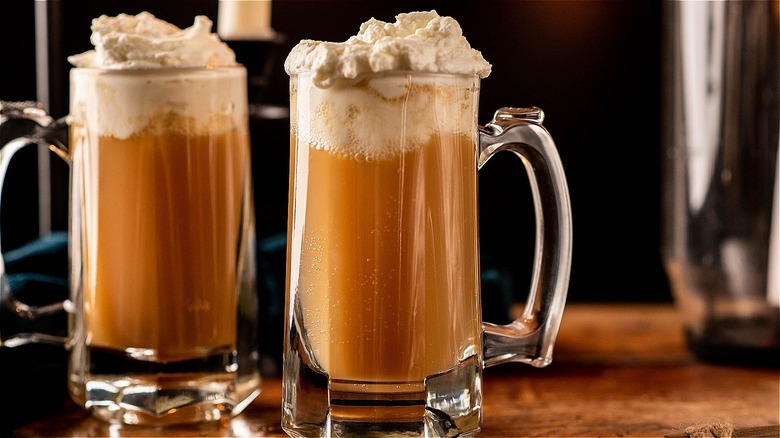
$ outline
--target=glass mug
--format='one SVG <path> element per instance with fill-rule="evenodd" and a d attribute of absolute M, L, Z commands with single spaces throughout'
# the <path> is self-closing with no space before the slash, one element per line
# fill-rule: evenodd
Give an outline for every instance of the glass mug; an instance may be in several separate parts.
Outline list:
<path fill-rule="evenodd" d="M 2 104 L 2 128 L 16 137 L 2 148 L 2 178 L 14 152 L 28 144 L 47 144 L 70 164 L 70 207 L 69 230 L 70 299 L 60 306 L 69 312 L 67 345 L 70 350 L 68 386 L 71 397 L 101 419 L 132 424 L 162 424 L 217 420 L 239 413 L 261 391 L 257 346 L 257 298 L 255 288 L 255 241 L 245 68 L 235 67 L 116 71 L 84 68 L 70 70 L 71 99 L 69 116 L 57 123 L 35 104 Z M 11 347 L 31 342 L 58 342 L 55 338 L 40 333 L 2 333 L 2 346 Z M 3 274 L 4 302 L 9 290 Z M 37 310 L 48 313 L 52 305 Z"/>
<path fill-rule="evenodd" d="M 291 76 L 291 163 L 288 244 L 288 270 L 283 377 L 283 428 L 292 436 L 320 436 L 402 434 L 434 436 L 475 435 L 481 427 L 482 368 L 516 360 L 539 367 L 548 366 L 565 303 L 571 263 L 571 214 L 567 184 L 553 140 L 541 124 L 544 114 L 537 108 L 522 109 L 502 108 L 485 128 L 476 125 L 480 82 L 478 76 L 406 72 L 394 72 L 367 76 L 324 89 L 313 86 L 311 74 Z M 506 327 L 481 322 L 477 198 L 477 170 L 500 150 L 517 153 L 527 169 L 535 202 L 537 234 L 532 286 L 523 315 Z"/>

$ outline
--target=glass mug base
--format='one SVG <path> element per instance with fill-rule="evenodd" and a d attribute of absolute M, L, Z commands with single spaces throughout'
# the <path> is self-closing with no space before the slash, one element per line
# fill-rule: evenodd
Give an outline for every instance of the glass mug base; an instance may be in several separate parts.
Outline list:
<path fill-rule="evenodd" d="M 743 318 L 733 317 L 707 320 L 704 324 L 704 329 L 701 333 L 689 327 L 686 331 L 687 342 L 690 349 L 697 358 L 703 361 L 713 363 L 776 367 L 780 366 L 780 312 L 775 308 L 766 314 Z"/>
<path fill-rule="evenodd" d="M 767 298 L 768 281 L 765 273 L 757 269 L 741 271 L 738 279 L 733 276 L 733 270 L 722 264 L 699 263 L 668 257 L 666 264 L 674 297 L 683 319 L 688 347 L 697 359 L 707 362 L 726 364 L 739 364 L 753 366 L 778 366 L 780 362 L 780 309 Z"/>
<path fill-rule="evenodd" d="M 445 372 L 430 376 L 421 381 L 366 381 L 335 379 L 313 366 L 308 354 L 299 347 L 287 355 L 285 365 L 291 373 L 283 391 L 296 394 L 284 398 L 282 427 L 290 435 L 296 437 L 325 436 L 385 436 L 389 433 L 412 436 L 461 437 L 474 436 L 480 431 L 482 398 L 481 393 L 482 366 L 477 355 L 470 356 Z"/>
<path fill-rule="evenodd" d="M 211 352 L 203 357 L 177 361 L 161 362 L 139 358 L 139 351 L 117 350 L 87 347 L 83 351 L 90 370 L 82 375 L 71 374 L 70 389 L 71 397 L 90 411 L 97 417 L 110 422 L 141 425 L 159 425 L 217 421 L 237 415 L 259 394 L 260 376 L 258 372 L 238 374 L 234 350 L 225 348 Z M 144 349 L 145 354 L 153 353 Z"/>

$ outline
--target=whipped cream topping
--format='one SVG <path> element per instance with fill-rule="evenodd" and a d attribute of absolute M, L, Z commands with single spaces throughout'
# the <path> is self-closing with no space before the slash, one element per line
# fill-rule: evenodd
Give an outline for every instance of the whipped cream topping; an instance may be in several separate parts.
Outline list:
<path fill-rule="evenodd" d="M 307 40 L 302 41 L 292 49 L 285 62 L 285 71 L 291 75 L 313 73 L 313 83 L 320 88 L 327 88 L 340 79 L 354 79 L 364 74 L 394 71 L 415 71 L 437 73 L 477 75 L 483 79 L 490 74 L 491 66 L 478 51 L 472 48 L 463 35 L 460 25 L 452 17 L 440 16 L 434 10 L 426 12 L 413 12 L 396 15 L 396 23 L 387 23 L 373 18 L 362 24 L 358 34 L 341 43 Z"/>
<path fill-rule="evenodd" d="M 142 12 L 136 15 L 120 14 L 115 17 L 101 16 L 93 20 L 91 25 L 92 33 L 90 39 L 95 48 L 78 55 L 70 56 L 68 60 L 73 66 L 82 67 L 113 69 L 141 69 L 229 66 L 236 65 L 234 52 L 211 31 L 213 22 L 205 16 L 196 16 L 192 26 L 183 30 L 146 12 Z"/>

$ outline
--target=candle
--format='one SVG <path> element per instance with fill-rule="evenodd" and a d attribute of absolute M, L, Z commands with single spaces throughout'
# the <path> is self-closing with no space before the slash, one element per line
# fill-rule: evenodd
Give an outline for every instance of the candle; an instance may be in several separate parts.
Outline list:
<path fill-rule="evenodd" d="M 774 306 L 780 306 L 780 154 L 777 154 L 777 163 L 776 167 L 772 217 L 772 222 L 770 226 L 770 238 L 769 253 L 767 294 L 769 303 Z"/>
<path fill-rule="evenodd" d="M 271 27 L 271 0 L 219 0 L 217 23 L 217 32 L 222 40 L 269 40 L 275 38 L 275 32 Z"/>

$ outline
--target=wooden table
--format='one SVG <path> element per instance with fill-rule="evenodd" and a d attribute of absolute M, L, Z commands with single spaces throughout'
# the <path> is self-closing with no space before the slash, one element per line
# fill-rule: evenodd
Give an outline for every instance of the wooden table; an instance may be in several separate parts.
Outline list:
<path fill-rule="evenodd" d="M 777 436 L 780 419 L 780 370 L 703 364 L 694 360 L 686 349 L 680 323 L 671 305 L 594 305 L 572 304 L 567 307 L 555 350 L 555 359 L 548 368 L 538 369 L 519 364 L 506 364 L 486 369 L 484 383 L 484 417 L 481 437 L 619 437 L 660 437 L 683 433 L 689 426 L 726 422 L 737 428 L 736 436 Z M 275 437 L 286 436 L 280 426 L 280 408 L 281 386 L 278 378 L 265 378 L 262 395 L 242 414 L 225 423 L 161 429 L 157 428 L 110 425 L 94 418 L 70 402 L 55 416 L 26 425 L 14 431 L 18 437 L 148 437 L 152 436 Z"/>

